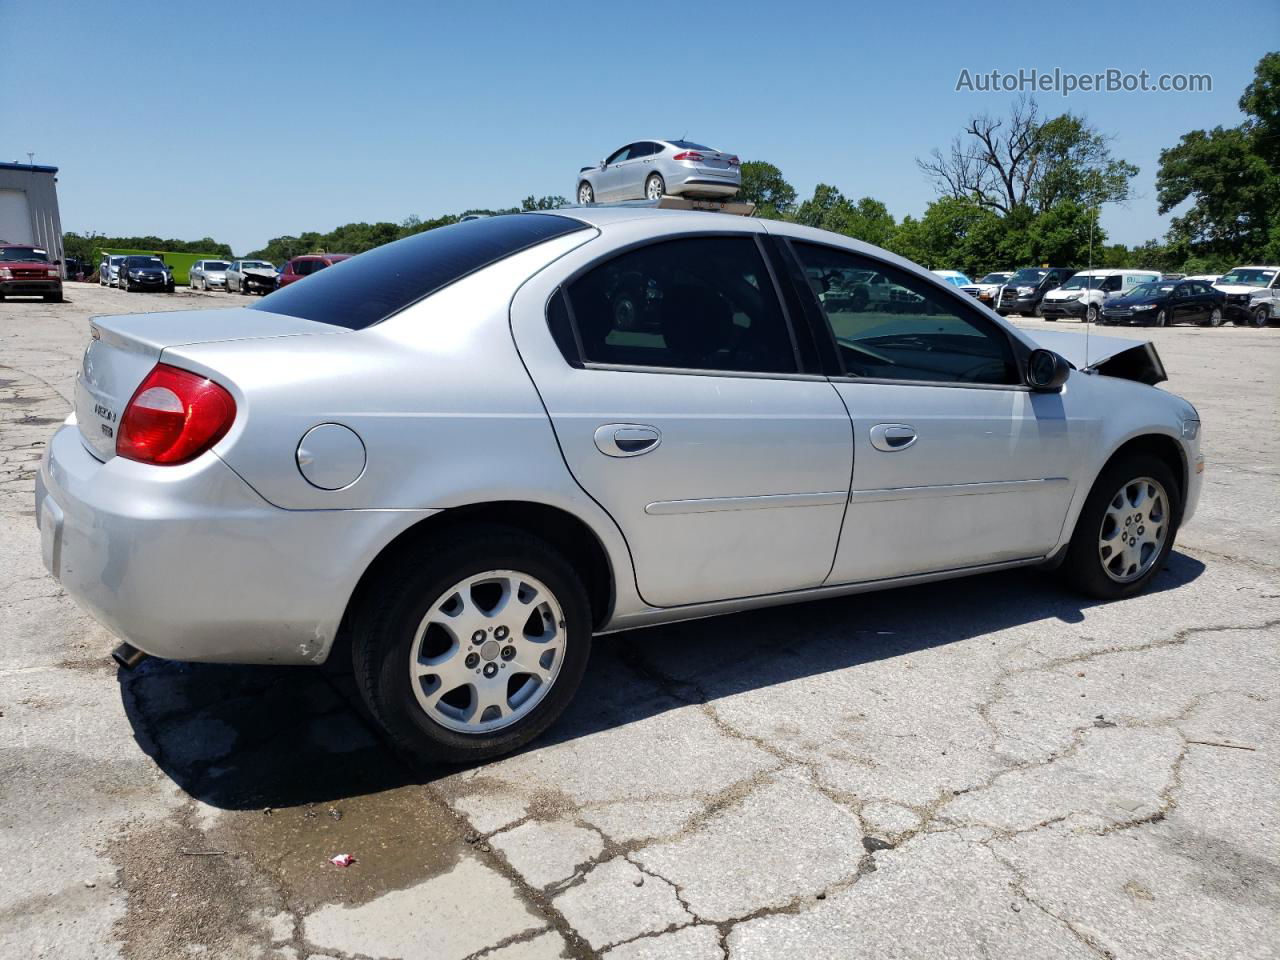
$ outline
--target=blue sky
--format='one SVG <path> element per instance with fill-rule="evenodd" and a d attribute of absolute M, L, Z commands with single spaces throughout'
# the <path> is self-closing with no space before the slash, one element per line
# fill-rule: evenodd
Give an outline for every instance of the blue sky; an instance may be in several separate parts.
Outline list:
<path fill-rule="evenodd" d="M 214 236 L 245 253 L 273 236 L 360 220 L 392 220 L 515 203 L 525 195 L 572 194 L 575 170 L 632 138 L 682 136 L 777 164 L 803 196 L 827 181 L 853 197 L 875 196 L 897 217 L 921 213 L 933 194 L 913 160 L 948 142 L 972 113 L 1005 110 L 1013 95 L 954 92 L 960 69 L 1187 72 L 1212 74 L 1213 92 L 1040 94 L 1046 114 L 1072 109 L 1115 136 L 1114 151 L 1142 168 L 1129 207 L 1104 209 L 1103 222 L 1112 239 L 1134 244 L 1164 232 L 1153 188 L 1158 152 L 1190 129 L 1240 123 L 1236 102 L 1261 54 L 1280 45 L 1280 5 L 1273 0 L 1241 0 L 1222 12 L 1198 3 L 951 4 L 761 3 L 509 3 L 309 2 L 292 4 L 57 3 L 34 16 L 25 0 L 0 0 L 0 66 L 24 98 L 0 120 L 0 158 L 57 164 L 64 229 L 120 235 Z"/>

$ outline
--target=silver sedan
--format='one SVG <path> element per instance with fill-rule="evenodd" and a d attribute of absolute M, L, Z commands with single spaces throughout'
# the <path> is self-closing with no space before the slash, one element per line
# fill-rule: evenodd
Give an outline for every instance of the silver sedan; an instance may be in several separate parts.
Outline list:
<path fill-rule="evenodd" d="M 35 488 L 44 562 L 68 593 L 120 637 L 126 665 L 147 654 L 181 660 L 317 665 L 342 650 L 372 711 L 397 743 L 427 758 L 472 762 L 517 748 L 546 729 L 567 705 L 585 670 L 594 634 L 1022 566 L 1056 567 L 1075 588 L 1102 600 L 1129 596 L 1151 585 L 1201 494 L 1200 418 L 1191 403 L 1154 387 L 1165 373 L 1150 342 L 1061 333 L 1032 336 L 914 264 L 857 240 L 792 224 L 687 210 L 587 208 L 491 217 L 428 231 L 359 255 L 243 308 L 95 318 L 75 389 L 75 412 L 48 443 Z M 891 313 L 847 289 L 875 282 L 903 291 Z"/>
<path fill-rule="evenodd" d="M 637 199 L 658 200 L 664 195 L 717 198 L 733 196 L 742 187 L 739 157 L 685 140 L 642 140 L 621 147 L 594 167 L 584 167 L 580 170 L 575 193 L 579 204 Z"/>

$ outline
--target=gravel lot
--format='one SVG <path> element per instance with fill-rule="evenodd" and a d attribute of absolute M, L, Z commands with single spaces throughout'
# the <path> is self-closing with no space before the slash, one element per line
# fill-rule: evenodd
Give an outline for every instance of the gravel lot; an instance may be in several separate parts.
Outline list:
<path fill-rule="evenodd" d="M 1280 651 L 1280 329 L 1151 329 L 1173 382 L 1202 411 L 1208 471 L 1201 507 L 1151 594 L 1105 606 L 1083 601 L 1037 573 L 1017 572 L 642 631 L 601 640 L 577 703 L 547 738 L 522 754 L 467 771 L 411 770 L 388 752 L 364 719 L 342 671 L 194 666 L 154 661 L 120 674 L 106 657 L 115 640 L 83 614 L 43 570 L 32 508 L 33 475 L 45 441 L 67 412 L 91 314 L 220 306 L 240 299 L 226 294 L 144 295 L 70 283 L 67 304 L 0 303 L 0 790 L 7 863 L 0 873 L 0 947 L 16 957 L 337 957 L 526 960 L 556 957 L 660 958 L 897 957 L 1255 958 L 1280 956 Z M 342 851 L 358 858 L 347 870 L 326 861 Z"/>

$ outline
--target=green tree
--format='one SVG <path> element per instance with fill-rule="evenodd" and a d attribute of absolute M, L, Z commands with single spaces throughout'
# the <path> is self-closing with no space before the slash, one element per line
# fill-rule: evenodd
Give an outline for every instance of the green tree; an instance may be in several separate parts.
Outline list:
<path fill-rule="evenodd" d="M 1195 256 L 1232 259 L 1280 259 L 1280 53 L 1268 53 L 1256 64 L 1255 75 L 1238 103 L 1248 119 L 1237 127 L 1190 131 L 1175 146 L 1161 151 L 1157 179 L 1159 213 L 1166 213 L 1190 200 L 1190 207 L 1172 221 L 1168 239 L 1185 244 Z"/>
<path fill-rule="evenodd" d="M 802 202 L 791 217 L 795 222 L 843 234 L 882 247 L 889 243 L 896 228 L 896 222 L 882 202 L 866 196 L 853 203 L 836 188 L 828 184 L 818 184 L 811 199 Z"/>
<path fill-rule="evenodd" d="M 748 161 L 741 164 L 741 185 L 738 198 L 756 204 L 758 216 L 781 219 L 793 211 L 797 196 L 795 189 L 783 177 L 779 168 L 770 163 L 762 161 Z"/>
<path fill-rule="evenodd" d="M 538 197 L 538 199 L 531 195 L 522 200 L 521 211 L 553 210 L 562 208 L 568 205 L 568 200 L 564 197 L 559 195 Z"/>
<path fill-rule="evenodd" d="M 1100 260 L 1105 241 L 1105 233 L 1097 223 L 1097 208 L 1072 200 L 1062 200 L 1038 216 L 1031 222 L 1028 232 L 1031 261 L 1037 263 L 1045 263 L 1055 266 L 1074 266 L 1084 268 L 1092 259 L 1095 264 Z"/>

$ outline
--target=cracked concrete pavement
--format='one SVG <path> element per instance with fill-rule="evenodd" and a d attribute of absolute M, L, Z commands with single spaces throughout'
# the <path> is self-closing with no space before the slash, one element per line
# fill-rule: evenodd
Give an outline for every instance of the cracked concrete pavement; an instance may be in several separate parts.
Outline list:
<path fill-rule="evenodd" d="M 32 475 L 46 439 L 66 414 L 90 314 L 227 305 L 227 294 L 130 295 L 69 283 L 70 304 L 0 303 L 0 783 L 8 865 L 0 874 L 0 947 L 25 957 L 490 958 L 494 960 L 829 957 L 1259 958 L 1280 956 L 1280 710 L 1280 519 L 1280 330 L 1175 328 L 1151 331 L 1179 392 L 1202 410 L 1208 468 L 1201 509 L 1150 593 L 1118 604 L 1093 605 L 1034 572 L 1011 573 L 640 631 L 600 640 L 578 700 L 550 734 L 521 754 L 469 770 L 413 769 L 389 752 L 362 712 L 341 664 L 325 670 L 216 667 L 152 661 L 122 674 L 106 659 L 114 638 L 80 612 L 43 570 L 32 510 Z M 327 863 L 339 851 L 357 857 L 346 870 Z"/>

